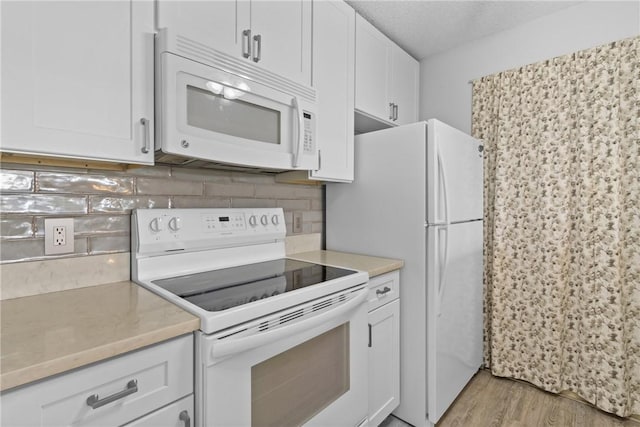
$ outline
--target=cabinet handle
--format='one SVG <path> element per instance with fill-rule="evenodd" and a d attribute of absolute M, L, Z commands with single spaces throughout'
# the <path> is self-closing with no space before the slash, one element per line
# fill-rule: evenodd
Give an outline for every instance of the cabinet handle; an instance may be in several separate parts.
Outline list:
<path fill-rule="evenodd" d="M 250 41 L 251 37 L 251 30 L 243 30 L 242 34 L 243 40 L 242 45 L 243 57 L 248 59 L 251 55 L 251 45 Z"/>
<path fill-rule="evenodd" d="M 398 105 L 396 104 L 395 103 L 393 109 L 394 113 L 394 117 L 393 120 L 396 121 L 397 121 L 398 117 Z"/>
<path fill-rule="evenodd" d="M 141 147 L 141 152 L 145 154 L 149 153 L 150 149 L 150 138 L 148 126 L 149 126 L 149 122 L 146 118 L 142 118 L 141 117 L 140 122 L 143 128 L 143 132 L 144 144 L 142 148 Z"/>
<path fill-rule="evenodd" d="M 387 294 L 387 293 L 391 291 L 391 288 L 385 286 L 383 290 L 378 289 L 377 291 L 376 289 L 376 295 L 379 296 L 383 296 Z"/>
<path fill-rule="evenodd" d="M 184 427 L 190 427 L 190 423 L 191 423 L 190 417 L 188 411 L 184 410 L 179 414 L 179 420 L 184 421 Z"/>
<path fill-rule="evenodd" d="M 257 53 L 253 56 L 253 61 L 257 63 L 261 60 L 261 35 L 255 35 L 253 38 L 255 45 L 257 42 L 257 48 L 253 51 Z"/>
<path fill-rule="evenodd" d="M 87 398 L 86 402 L 88 406 L 92 407 L 92 409 L 96 409 L 114 401 L 118 400 L 134 393 L 138 392 L 137 380 L 133 379 L 128 382 L 126 386 L 125 390 L 115 393 L 102 399 L 99 398 L 98 394 L 92 395 Z"/>
<path fill-rule="evenodd" d="M 372 325 L 370 324 L 368 324 L 368 347 L 372 347 Z"/>
<path fill-rule="evenodd" d="M 389 103 L 389 120 L 393 120 L 394 114 L 394 105 L 393 103 Z"/>

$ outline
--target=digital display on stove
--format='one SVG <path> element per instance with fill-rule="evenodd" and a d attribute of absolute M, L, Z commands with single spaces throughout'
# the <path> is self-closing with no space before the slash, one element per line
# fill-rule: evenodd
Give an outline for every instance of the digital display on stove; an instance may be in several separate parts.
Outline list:
<path fill-rule="evenodd" d="M 228 216 L 223 216 L 218 218 L 220 222 L 229 222 L 229 220 L 230 220 Z"/>
<path fill-rule="evenodd" d="M 153 283 L 206 310 L 215 312 L 246 304 L 262 299 L 268 298 L 356 273 L 350 270 L 287 259 L 277 260 L 235 267 L 153 281 Z"/>

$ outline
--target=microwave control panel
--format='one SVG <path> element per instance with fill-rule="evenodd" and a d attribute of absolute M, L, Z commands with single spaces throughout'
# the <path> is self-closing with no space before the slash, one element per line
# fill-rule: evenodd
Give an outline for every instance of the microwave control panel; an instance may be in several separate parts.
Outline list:
<path fill-rule="evenodd" d="M 307 111 L 303 111 L 304 125 L 304 135 L 303 152 L 307 154 L 311 154 L 315 153 L 315 117 L 313 113 Z"/>

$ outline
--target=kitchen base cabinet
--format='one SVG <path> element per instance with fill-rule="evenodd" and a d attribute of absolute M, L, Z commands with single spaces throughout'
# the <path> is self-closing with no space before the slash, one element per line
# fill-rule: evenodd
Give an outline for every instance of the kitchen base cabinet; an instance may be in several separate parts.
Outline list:
<path fill-rule="evenodd" d="M 191 395 L 171 404 L 139 419 L 130 423 L 126 424 L 126 427 L 190 427 L 194 425 L 193 417 L 194 409 L 194 397 Z"/>
<path fill-rule="evenodd" d="M 99 2 L 57 1 L 19 1 L 1 2 L 1 64 L 2 94 L 1 140 L 3 152 L 24 155 L 93 160 L 130 164 L 153 164 L 154 118 L 153 55 L 154 38 L 153 3 L 149 1 L 116 0 Z"/>
<path fill-rule="evenodd" d="M 0 424 L 8 426 L 53 426 L 72 425 L 77 426 L 122 425 L 135 420 L 141 425 L 159 425 L 144 421 L 154 419 L 151 415 L 155 410 L 174 412 L 171 404 L 187 397 L 189 401 L 181 402 L 178 406 L 192 417 L 193 409 L 193 359 L 194 351 L 193 334 L 155 345 L 36 383 L 2 393 L 0 400 L 2 411 Z M 167 425 L 187 425 L 182 422 Z"/>
<path fill-rule="evenodd" d="M 400 373 L 399 348 L 400 302 L 398 295 L 398 282 L 399 274 L 397 271 L 372 278 L 369 284 L 370 291 L 368 320 L 369 326 L 369 346 L 368 357 L 369 379 L 369 425 L 373 427 L 377 426 L 399 405 Z"/>

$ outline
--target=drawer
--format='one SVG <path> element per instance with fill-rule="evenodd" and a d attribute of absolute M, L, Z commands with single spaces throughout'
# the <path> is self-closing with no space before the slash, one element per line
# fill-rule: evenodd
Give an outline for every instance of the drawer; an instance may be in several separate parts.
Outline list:
<path fill-rule="evenodd" d="M 16 426 L 112 426 L 124 424 L 188 395 L 193 393 L 193 334 L 152 346 L 11 391 L 2 394 L 0 401 L 2 408 L 2 424 Z M 89 404 L 91 400 L 96 401 L 94 409 Z"/>
<path fill-rule="evenodd" d="M 189 396 L 149 414 L 126 425 L 126 427 L 192 427 L 194 424 L 193 418 L 194 410 L 194 401 L 193 394 Z"/>
<path fill-rule="evenodd" d="M 381 306 L 398 298 L 399 296 L 399 270 L 394 271 L 370 278 L 368 285 L 369 290 L 368 299 L 368 311 L 371 311 Z"/>

